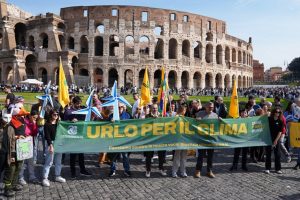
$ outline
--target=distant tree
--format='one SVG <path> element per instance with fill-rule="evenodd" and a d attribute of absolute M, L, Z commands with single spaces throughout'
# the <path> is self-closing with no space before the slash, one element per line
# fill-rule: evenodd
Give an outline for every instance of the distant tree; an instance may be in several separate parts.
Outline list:
<path fill-rule="evenodd" d="M 291 71 L 292 76 L 294 80 L 297 79 L 299 80 L 300 78 L 300 57 L 296 58 L 294 58 L 290 64 L 288 66 L 288 70 Z"/>

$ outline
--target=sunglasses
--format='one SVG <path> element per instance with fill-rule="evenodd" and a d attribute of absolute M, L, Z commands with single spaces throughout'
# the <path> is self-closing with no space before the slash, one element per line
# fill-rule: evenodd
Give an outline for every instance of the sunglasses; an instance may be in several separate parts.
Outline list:
<path fill-rule="evenodd" d="M 281 111 L 275 111 L 275 113 L 277 113 L 281 114 Z"/>

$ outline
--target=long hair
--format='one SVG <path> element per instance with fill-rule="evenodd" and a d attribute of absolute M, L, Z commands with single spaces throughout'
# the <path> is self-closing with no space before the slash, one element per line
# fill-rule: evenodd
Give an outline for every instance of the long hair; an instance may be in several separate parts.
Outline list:
<path fill-rule="evenodd" d="M 55 112 L 56 113 L 58 114 L 58 119 L 57 117 L 56 123 L 57 123 L 59 119 L 59 111 L 55 110 L 56 109 L 52 109 L 49 111 L 49 115 L 48 122 L 51 122 L 52 120 L 52 116 Z"/>
<path fill-rule="evenodd" d="M 282 115 L 283 117 L 282 110 L 280 107 L 275 107 L 271 112 L 271 113 L 270 117 L 273 118 L 274 118 L 276 111 L 280 111 L 280 113 L 278 117 L 281 121 L 282 119 Z"/>

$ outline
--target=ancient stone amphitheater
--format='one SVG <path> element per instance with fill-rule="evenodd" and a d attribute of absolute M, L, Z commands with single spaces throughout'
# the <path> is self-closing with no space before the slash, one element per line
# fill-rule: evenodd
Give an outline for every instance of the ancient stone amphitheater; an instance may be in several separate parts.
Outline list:
<path fill-rule="evenodd" d="M 33 16 L 13 5 L 1 0 L 0 49 L 0 67 L 1 81 L 15 84 L 27 78 L 37 78 L 45 83 L 51 80 L 56 83 L 58 78 L 59 55 L 61 56 L 64 68 L 69 84 L 73 83 L 79 85 L 95 84 L 99 87 L 110 86 L 118 79 L 118 86 L 135 86 L 140 87 L 146 66 L 149 68 L 150 87 L 157 87 L 160 83 L 161 69 L 164 65 L 170 88 L 230 88 L 234 79 L 238 81 L 239 89 L 251 86 L 253 82 L 252 55 L 253 51 L 251 37 L 248 42 L 227 34 L 227 27 L 224 21 L 204 16 L 178 11 L 146 7 L 128 6 L 82 6 L 62 8 L 59 16 L 51 13 L 44 15 Z"/>

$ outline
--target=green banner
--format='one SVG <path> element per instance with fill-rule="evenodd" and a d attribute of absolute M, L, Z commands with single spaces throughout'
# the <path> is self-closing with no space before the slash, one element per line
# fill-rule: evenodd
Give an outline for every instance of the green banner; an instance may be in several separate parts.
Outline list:
<path fill-rule="evenodd" d="M 192 149 L 205 149 L 214 148 L 212 149 L 242 147 L 261 146 L 272 145 L 271 140 L 267 116 L 258 117 L 235 119 L 215 119 L 197 120 L 193 118 L 183 117 L 157 118 L 126 120 L 113 123 L 109 122 L 60 122 L 57 129 L 57 133 L 54 146 L 56 152 L 67 153 L 77 153 L 81 152 L 86 153 L 111 152 L 131 152 L 161 150 Z"/>

